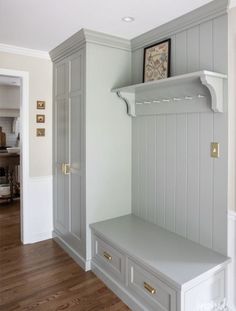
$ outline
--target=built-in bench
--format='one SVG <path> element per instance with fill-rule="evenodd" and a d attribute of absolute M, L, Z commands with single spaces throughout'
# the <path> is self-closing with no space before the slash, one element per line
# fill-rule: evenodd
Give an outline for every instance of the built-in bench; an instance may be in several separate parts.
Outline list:
<path fill-rule="evenodd" d="M 92 270 L 99 277 L 133 310 L 178 311 L 190 311 L 205 310 L 210 304 L 219 303 L 225 299 L 226 291 L 226 271 L 229 258 L 222 255 L 150 223 L 146 222 L 139 218 L 133 215 L 125 216 L 101 222 L 91 225 L 93 236 Z"/>

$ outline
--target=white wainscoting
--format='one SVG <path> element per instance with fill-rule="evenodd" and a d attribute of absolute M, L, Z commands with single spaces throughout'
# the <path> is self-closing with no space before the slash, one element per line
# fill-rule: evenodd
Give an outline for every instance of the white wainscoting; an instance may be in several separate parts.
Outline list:
<path fill-rule="evenodd" d="M 236 311 L 236 213 L 232 211 L 229 211 L 228 216 L 228 255 L 232 258 L 232 262 L 229 266 L 228 275 L 228 301 L 230 308 L 231 311 Z"/>
<path fill-rule="evenodd" d="M 52 238 L 53 223 L 52 200 L 52 176 L 42 176 L 40 177 L 29 177 L 28 182 L 28 186 L 26 191 L 27 195 L 27 200 L 24 200 L 24 213 L 25 211 L 24 220 L 24 244 L 33 243 Z"/>

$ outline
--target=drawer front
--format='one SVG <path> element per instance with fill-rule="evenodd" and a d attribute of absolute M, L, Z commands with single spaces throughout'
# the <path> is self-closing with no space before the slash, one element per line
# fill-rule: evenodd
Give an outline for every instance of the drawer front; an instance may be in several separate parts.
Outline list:
<path fill-rule="evenodd" d="M 121 281 L 124 282 L 125 278 L 125 256 L 113 247 L 106 242 L 94 235 L 93 240 L 93 260 L 102 268 L 108 273 L 117 278 Z"/>
<path fill-rule="evenodd" d="M 176 292 L 146 270 L 132 261 L 128 259 L 128 286 L 137 298 L 138 299 L 142 299 L 142 301 L 145 301 L 145 305 L 148 305 L 150 310 L 161 311 L 176 311 Z"/>

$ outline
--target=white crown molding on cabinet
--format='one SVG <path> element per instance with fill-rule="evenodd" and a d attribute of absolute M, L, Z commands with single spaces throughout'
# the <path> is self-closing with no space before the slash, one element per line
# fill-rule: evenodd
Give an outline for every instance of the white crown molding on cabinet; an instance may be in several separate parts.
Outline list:
<path fill-rule="evenodd" d="M 51 57 L 52 61 L 57 61 L 57 60 L 73 53 L 81 48 L 85 42 L 89 43 L 93 43 L 114 48 L 130 51 L 131 49 L 131 45 L 130 40 L 98 32 L 86 29 L 82 29 L 76 33 L 54 49 L 49 53 Z"/>
<path fill-rule="evenodd" d="M 40 58 L 50 60 L 49 52 L 37 50 L 20 47 L 16 46 L 8 45 L 0 43 L 0 52 L 2 52 L 14 54 L 24 55 L 24 56 Z"/>
<path fill-rule="evenodd" d="M 149 45 L 157 40 L 161 40 L 166 37 L 170 37 L 172 35 L 190 28 L 200 24 L 204 22 L 222 15 L 227 13 L 229 6 L 228 0 L 215 0 L 182 16 L 162 25 L 147 32 L 131 40 L 131 44 L 132 50 L 136 50 L 145 46 Z M 234 0 L 232 2 L 236 1 Z"/>

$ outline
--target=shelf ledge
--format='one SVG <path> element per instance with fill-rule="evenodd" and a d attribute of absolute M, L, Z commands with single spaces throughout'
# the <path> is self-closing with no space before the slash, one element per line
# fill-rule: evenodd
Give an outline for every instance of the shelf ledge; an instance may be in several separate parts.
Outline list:
<path fill-rule="evenodd" d="M 193 87 L 195 82 L 196 84 L 199 95 L 199 98 L 201 98 L 199 91 L 199 84 L 203 91 L 203 94 L 206 93 L 205 86 L 208 90 L 210 95 L 210 109 L 214 112 L 219 113 L 223 113 L 224 95 L 224 82 L 227 78 L 227 76 L 223 74 L 207 71 L 199 71 L 197 72 L 191 73 L 172 77 L 165 79 L 143 83 L 112 89 L 112 92 L 116 93 L 118 97 L 124 101 L 126 105 L 128 115 L 134 117 L 136 116 L 136 105 L 137 95 L 144 94 L 147 96 L 145 104 L 151 99 L 150 103 L 155 101 L 155 106 L 158 106 L 159 100 L 154 101 L 152 97 L 154 92 L 163 92 L 163 90 L 167 90 L 168 95 L 174 90 L 174 99 L 178 98 L 179 96 L 183 94 L 183 90 L 191 89 L 192 94 L 195 87 Z M 175 105 L 177 105 L 187 99 L 189 99 L 187 95 L 192 95 L 187 93 L 186 96 L 181 100 L 176 100 Z M 166 102 L 171 101 L 162 98 L 161 102 Z M 158 114 L 158 112 L 154 112 L 153 113 L 153 108 L 151 113 L 145 113 L 148 114 Z M 188 88 L 188 85 L 191 85 L 191 88 Z M 163 114 L 163 106 L 161 110 Z M 159 110 L 156 107 L 154 110 Z"/>

